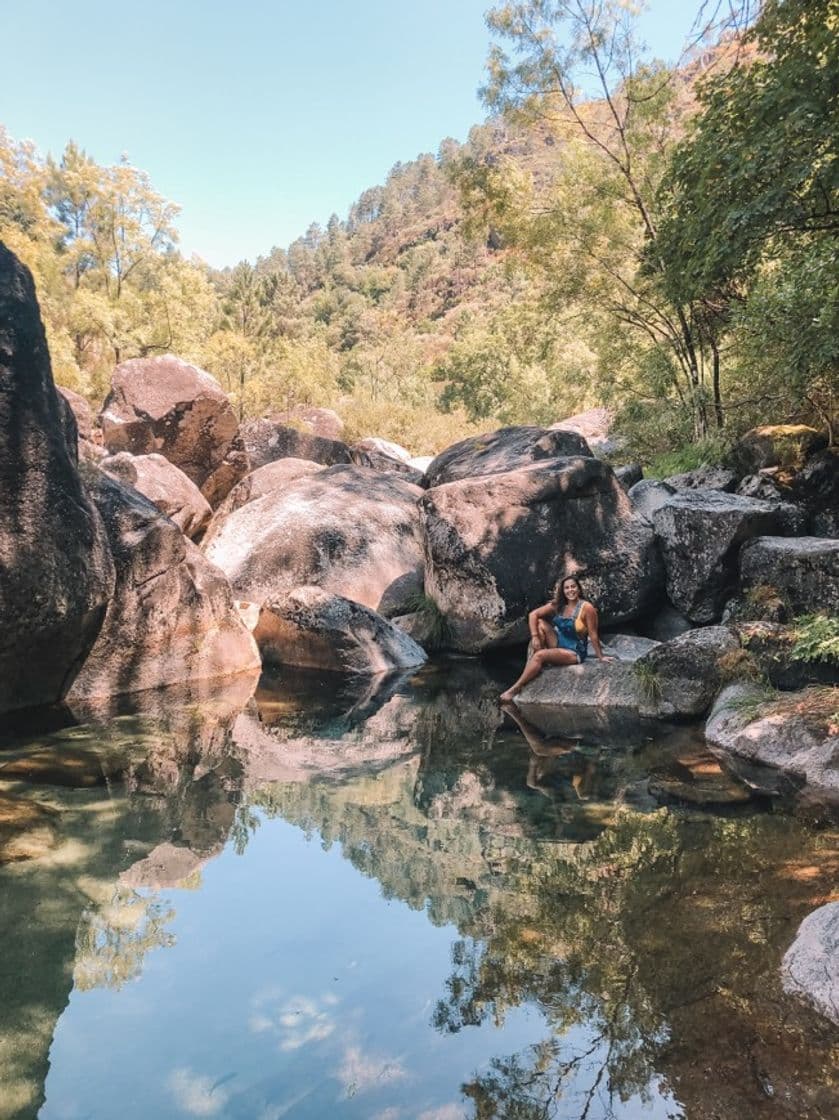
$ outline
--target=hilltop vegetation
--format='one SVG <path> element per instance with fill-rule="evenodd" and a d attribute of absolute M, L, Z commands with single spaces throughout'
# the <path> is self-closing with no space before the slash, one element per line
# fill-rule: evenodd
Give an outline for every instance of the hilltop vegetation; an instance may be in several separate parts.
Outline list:
<path fill-rule="evenodd" d="M 115 362 L 172 351 L 214 372 L 243 415 L 260 415 L 306 403 L 338 408 L 352 437 L 378 433 L 428 453 L 467 433 L 507 423 L 549 423 L 595 403 L 615 408 L 634 454 L 645 457 L 692 442 L 706 455 L 746 428 L 765 420 L 832 424 L 839 362 L 839 300 L 836 103 L 839 74 L 839 0 L 767 0 L 755 24 L 723 28 L 722 40 L 673 72 L 639 54 L 632 17 L 622 4 L 535 1 L 498 7 L 488 17 L 500 46 L 491 56 L 485 100 L 493 115 L 462 145 L 447 139 L 436 153 L 393 167 L 384 184 L 365 191 L 347 214 L 252 263 L 217 272 L 177 253 L 176 206 L 159 196 L 146 175 L 126 163 L 103 168 L 73 142 L 56 161 L 0 132 L 0 236 L 35 272 L 57 380 L 101 402 Z"/>

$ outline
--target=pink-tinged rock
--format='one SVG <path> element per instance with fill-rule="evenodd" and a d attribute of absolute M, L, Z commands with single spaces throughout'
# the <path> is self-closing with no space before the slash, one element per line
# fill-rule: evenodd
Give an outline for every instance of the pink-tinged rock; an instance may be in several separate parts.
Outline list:
<path fill-rule="evenodd" d="M 94 467 L 87 467 L 84 474 L 92 497 L 103 518 L 116 565 L 116 588 L 100 632 L 67 697 L 70 703 L 117 694 L 252 672 L 260 666 L 259 654 L 249 630 L 240 618 L 227 580 L 180 531 L 175 524 L 139 493 L 126 487 Z"/>
<path fill-rule="evenodd" d="M 245 476 L 230 492 L 216 510 L 204 539 L 205 548 L 218 532 L 225 520 L 231 513 L 252 501 L 271 493 L 282 489 L 300 478 L 317 473 L 325 468 L 313 461 L 294 458 L 285 458 L 268 463 Z"/>
<path fill-rule="evenodd" d="M 158 454 L 135 456 L 125 452 L 104 459 L 98 464 L 101 470 L 124 485 L 132 487 L 146 497 L 163 513 L 177 524 L 183 534 L 191 539 L 199 535 L 208 524 L 212 513 L 211 507 L 195 484 L 178 468 L 163 456 Z"/>
<path fill-rule="evenodd" d="M 248 471 L 249 464 L 231 403 L 217 382 L 210 374 L 171 355 L 161 357 L 132 359 L 117 366 L 112 378 L 112 387 L 100 415 L 104 444 L 110 453 L 126 451 L 136 455 L 160 453 L 182 470 L 198 487 L 211 506 L 216 506 Z"/>

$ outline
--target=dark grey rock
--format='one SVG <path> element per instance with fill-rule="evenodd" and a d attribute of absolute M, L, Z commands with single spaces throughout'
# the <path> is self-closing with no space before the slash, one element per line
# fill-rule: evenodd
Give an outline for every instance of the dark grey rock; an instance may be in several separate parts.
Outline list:
<path fill-rule="evenodd" d="M 448 483 L 428 490 L 420 502 L 426 557 L 426 590 L 446 616 L 454 647 L 468 653 L 527 640 L 526 613 L 548 599 L 557 580 L 563 574 L 580 574 L 585 594 L 598 608 L 602 627 L 638 616 L 661 589 L 661 570 L 650 523 L 633 515 L 628 498 L 608 465 L 591 457 L 552 459 L 515 470 Z"/>
<path fill-rule="evenodd" d="M 677 494 L 653 513 L 653 522 L 666 569 L 667 596 L 673 605 L 695 623 L 708 623 L 719 619 L 724 604 L 737 583 L 739 547 L 750 538 L 783 531 L 784 513 L 780 503 L 763 502 L 713 490 L 697 490 Z"/>
<path fill-rule="evenodd" d="M 702 714 L 708 709 L 722 682 L 723 676 L 719 663 L 721 657 L 740 648 L 736 636 L 726 627 L 715 626 L 691 630 L 669 641 L 660 644 L 636 662 L 635 669 L 642 686 L 642 694 L 639 707 L 641 714 L 661 718 L 684 718 Z"/>
<path fill-rule="evenodd" d="M 813 612 L 839 613 L 839 539 L 815 537 L 790 538 L 779 536 L 760 536 L 744 545 L 740 558 L 740 575 L 742 587 L 747 591 L 758 586 L 766 586 L 776 589 L 789 605 L 794 614 Z"/>
<path fill-rule="evenodd" d="M 341 441 L 301 431 L 270 419 L 259 419 L 244 423 L 241 430 L 245 448 L 250 462 L 250 469 L 254 470 L 278 459 L 293 458 L 308 460 L 327 466 L 338 464 L 349 464 L 351 460 L 349 447 Z"/>
<path fill-rule="evenodd" d="M 648 619 L 641 621 L 641 626 L 644 633 L 651 638 L 660 642 L 666 642 L 694 628 L 692 623 L 682 614 L 669 604 L 665 604 Z"/>
<path fill-rule="evenodd" d="M 737 485 L 738 477 L 734 470 L 721 466 L 703 466 L 693 470 L 671 476 L 664 480 L 675 492 L 681 492 L 695 490 L 716 490 L 726 492 L 733 492 Z"/>
<path fill-rule="evenodd" d="M 71 409 L 56 391 L 32 278 L 28 270 L 0 243 L 0 712 L 57 701 L 63 696 L 99 632 L 114 585 L 114 568 L 102 520 L 83 489 L 69 446 L 74 446 L 77 427 Z"/>
<path fill-rule="evenodd" d="M 426 486 L 433 487 L 464 479 L 507 472 L 544 460 L 573 456 L 591 456 L 591 451 L 584 437 L 577 432 L 561 429 L 546 429 L 530 426 L 504 428 L 484 435 L 468 438 L 444 450 L 431 462 L 426 471 Z"/>
<path fill-rule="evenodd" d="M 643 479 L 643 470 L 640 464 L 636 463 L 633 463 L 615 468 L 615 473 L 616 477 L 623 487 L 628 491 Z"/>
<path fill-rule="evenodd" d="M 652 519 L 654 512 L 669 500 L 677 492 L 666 483 L 656 479 L 642 479 L 631 486 L 628 492 L 633 509 L 640 515 Z"/>

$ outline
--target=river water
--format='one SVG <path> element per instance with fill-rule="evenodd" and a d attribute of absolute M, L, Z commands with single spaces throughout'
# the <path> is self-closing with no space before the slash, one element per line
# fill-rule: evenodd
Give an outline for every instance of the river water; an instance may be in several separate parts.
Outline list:
<path fill-rule="evenodd" d="M 213 1117 L 258 1120 L 341 1117 L 380 1120 L 687 1118 L 826 1118 L 839 1116 L 839 1039 L 834 1028 L 780 986 L 779 963 L 805 914 L 839 895 L 839 833 L 831 823 L 790 813 L 722 773 L 695 731 L 606 728 L 581 740 L 547 741 L 500 710 L 495 696 L 511 672 L 453 660 L 373 686 L 308 674 L 235 682 L 206 696 L 159 692 L 96 711 L 42 715 L 4 734 L 0 757 L 0 1117 L 66 1120 Z"/>

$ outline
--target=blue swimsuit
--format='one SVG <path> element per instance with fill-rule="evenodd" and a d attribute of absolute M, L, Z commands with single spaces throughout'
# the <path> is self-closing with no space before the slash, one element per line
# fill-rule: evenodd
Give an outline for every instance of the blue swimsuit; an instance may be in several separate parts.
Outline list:
<path fill-rule="evenodd" d="M 583 603 L 581 600 L 575 608 L 573 615 L 568 617 L 561 615 L 554 616 L 553 624 L 557 637 L 558 648 L 567 649 L 575 653 L 580 664 L 586 659 L 588 650 L 588 638 L 585 630 L 581 635 L 578 631 L 576 625 Z"/>

